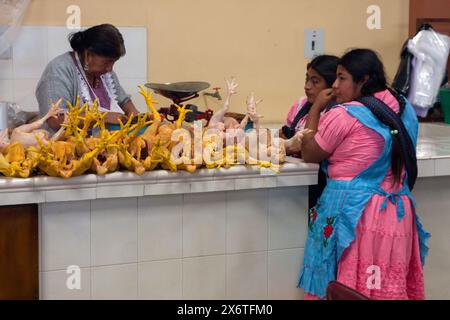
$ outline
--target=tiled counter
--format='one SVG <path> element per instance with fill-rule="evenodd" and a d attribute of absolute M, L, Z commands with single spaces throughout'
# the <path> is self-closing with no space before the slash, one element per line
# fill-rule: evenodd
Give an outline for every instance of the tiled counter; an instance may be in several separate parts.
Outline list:
<path fill-rule="evenodd" d="M 40 265 L 40 298 L 45 299 L 101 299 L 105 298 L 158 299 L 266 299 L 299 299 L 303 295 L 296 286 L 306 235 L 307 186 L 316 183 L 317 166 L 290 158 L 278 174 L 242 166 L 217 170 L 200 170 L 196 173 L 156 171 L 147 173 L 140 177 L 130 173 L 116 173 L 104 176 L 88 175 L 67 180 L 45 177 L 26 179 L 0 179 L 0 205 L 39 203 Z M 419 214 L 426 229 L 432 233 L 429 256 L 425 268 L 426 292 L 430 299 L 450 299 L 450 232 L 450 143 L 450 126 L 421 123 L 418 148 L 419 176 L 414 190 Z M 72 265 L 79 266 L 81 271 L 81 289 L 69 290 L 65 284 L 70 275 L 65 272 Z"/>
<path fill-rule="evenodd" d="M 0 177 L 0 205 L 10 205 L 32 203 L 45 203 L 89 200 L 111 198 L 136 197 L 159 195 L 180 194 L 251 189 L 302 186 L 315 184 L 317 180 L 316 173 L 319 165 L 311 164 L 305 164 L 302 160 L 287 157 L 287 161 L 280 170 L 278 175 L 272 170 L 255 166 L 235 166 L 228 169 L 201 169 L 194 173 L 189 173 L 185 171 L 171 172 L 163 170 L 150 171 L 141 176 L 128 172 L 117 172 L 101 176 L 89 174 L 68 179 L 40 176 L 24 179 Z"/>
<path fill-rule="evenodd" d="M 419 133 L 417 150 L 417 154 L 419 169 L 419 177 L 450 176 L 450 126 L 445 124 L 439 124 L 421 123 L 419 127 Z"/>
<path fill-rule="evenodd" d="M 450 125 L 438 124 L 420 123 L 419 128 L 419 135 L 417 151 L 419 170 L 419 178 L 413 191 L 417 205 L 417 211 L 422 220 L 423 225 L 432 235 L 429 241 L 430 252 L 424 268 L 425 276 L 426 295 L 427 299 L 450 299 L 450 259 L 450 141 Z"/>
<path fill-rule="evenodd" d="M 40 299 L 47 299 L 257 299 L 278 298 L 301 299 L 301 292 L 296 286 L 306 235 L 307 186 L 316 183 L 318 166 L 290 158 L 291 163 L 285 163 L 279 174 L 253 167 L 236 166 L 229 169 L 201 170 L 195 173 L 158 171 L 150 172 L 140 177 L 130 173 L 114 173 L 103 177 L 88 175 L 67 180 L 47 177 L 37 177 L 29 179 L 0 179 L 1 204 L 39 203 L 40 265 Z M 71 275 L 66 272 L 72 265 L 80 268 L 81 289 L 69 289 L 66 284 Z"/>

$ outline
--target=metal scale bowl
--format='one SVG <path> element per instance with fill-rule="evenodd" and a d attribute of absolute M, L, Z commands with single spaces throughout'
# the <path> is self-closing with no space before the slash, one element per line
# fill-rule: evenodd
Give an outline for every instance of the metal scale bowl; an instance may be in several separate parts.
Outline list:
<path fill-rule="evenodd" d="M 149 83 L 145 84 L 146 87 L 151 89 L 156 93 L 161 95 L 173 101 L 173 104 L 168 108 L 160 108 L 159 111 L 168 121 L 173 122 L 178 118 L 178 111 L 175 105 L 182 106 L 182 103 L 195 98 L 199 97 L 198 92 L 209 88 L 210 84 L 206 82 L 187 81 L 189 82 L 183 82 L 167 83 L 163 84 L 159 83 Z M 208 123 L 214 112 L 210 109 L 203 112 L 198 111 L 198 106 L 191 104 L 187 104 L 185 109 L 191 109 L 193 112 L 186 114 L 185 122 L 192 122 L 196 120 L 205 119 Z"/>

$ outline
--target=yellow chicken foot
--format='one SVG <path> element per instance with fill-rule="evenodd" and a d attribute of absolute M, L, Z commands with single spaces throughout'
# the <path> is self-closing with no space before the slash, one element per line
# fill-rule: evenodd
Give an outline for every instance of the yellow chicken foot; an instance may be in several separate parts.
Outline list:
<path fill-rule="evenodd" d="M 153 119 L 156 121 L 161 122 L 162 120 L 161 116 L 157 110 L 154 105 L 158 103 L 157 101 L 153 99 L 152 93 L 147 90 L 144 86 L 140 85 L 138 86 L 140 89 L 139 93 L 145 98 L 145 100 L 149 113 L 150 111 L 153 115 Z"/>
<path fill-rule="evenodd" d="M 176 124 L 176 128 L 178 129 L 182 127 L 182 124 L 184 121 L 187 113 L 193 112 L 194 111 L 189 109 L 185 110 L 186 106 L 180 107 L 179 105 L 175 104 L 176 107 L 179 113 L 178 120 L 177 118 Z"/>

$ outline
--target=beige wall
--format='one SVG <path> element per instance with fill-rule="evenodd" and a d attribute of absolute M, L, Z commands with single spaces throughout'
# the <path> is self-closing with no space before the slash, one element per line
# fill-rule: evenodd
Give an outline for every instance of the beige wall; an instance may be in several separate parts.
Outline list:
<path fill-rule="evenodd" d="M 212 86 L 222 86 L 221 94 L 225 96 L 225 77 L 236 76 L 239 83 L 239 93 L 232 102 L 232 111 L 242 111 L 245 107 L 245 97 L 253 90 L 258 98 L 265 99 L 260 108 L 266 122 L 282 121 L 289 107 L 303 92 L 303 88 L 306 60 L 303 53 L 304 39 L 304 28 L 325 28 L 325 49 L 327 53 L 341 55 L 348 47 L 367 47 L 375 49 L 382 55 L 388 75 L 392 79 L 398 65 L 400 49 L 408 34 L 409 0 L 190 0 L 33 0 L 25 19 L 25 25 L 64 25 L 67 18 L 66 7 L 77 3 L 82 9 L 82 25 L 85 26 L 108 22 L 121 26 L 146 26 L 148 30 L 148 80 L 152 82 L 171 82 L 189 80 L 209 81 Z M 381 6 L 382 29 L 371 31 L 366 28 L 367 6 L 374 4 Z M 204 107 L 203 98 L 192 102 Z M 166 105 L 168 101 L 160 98 L 161 105 Z M 213 100 L 208 100 L 211 106 L 215 105 Z"/>

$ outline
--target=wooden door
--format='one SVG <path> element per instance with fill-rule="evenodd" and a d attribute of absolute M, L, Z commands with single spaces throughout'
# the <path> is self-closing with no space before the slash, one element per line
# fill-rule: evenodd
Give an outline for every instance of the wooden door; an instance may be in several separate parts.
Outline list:
<path fill-rule="evenodd" d="M 39 299 L 38 240 L 38 206 L 34 204 L 32 205 L 8 206 L 0 206 L 0 299 Z"/>
<path fill-rule="evenodd" d="M 440 33 L 445 34 L 450 36 L 450 0 L 410 0 L 410 14 L 409 33 L 410 37 L 414 36 L 421 25 L 425 23 L 432 25 L 433 29 Z M 448 75 L 450 75 L 450 58 L 447 67 Z"/>

